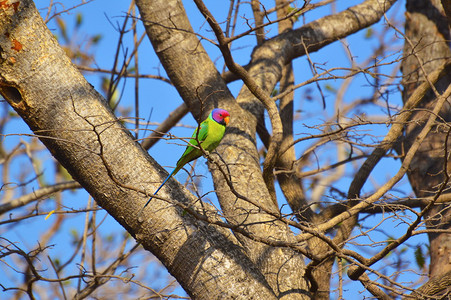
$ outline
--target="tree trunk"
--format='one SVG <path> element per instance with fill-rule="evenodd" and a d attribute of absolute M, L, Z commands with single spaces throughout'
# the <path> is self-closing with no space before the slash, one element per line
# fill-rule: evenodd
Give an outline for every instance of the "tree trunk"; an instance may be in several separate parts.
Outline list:
<path fill-rule="evenodd" d="M 294 241 L 294 235 L 287 226 L 276 219 L 278 209 L 273 203 L 263 180 L 259 163 L 259 157 L 255 145 L 256 120 L 248 111 L 245 105 L 238 106 L 223 80 L 192 30 L 180 1 L 172 0 L 149 1 L 139 0 L 137 4 L 145 24 L 147 33 L 158 56 L 170 78 L 194 115 L 199 115 L 202 110 L 205 116 L 213 107 L 226 108 L 231 114 L 231 120 L 226 135 L 217 150 L 221 158 L 221 168 L 227 171 L 228 178 L 233 186 L 234 192 L 232 192 L 228 182 L 214 164 L 210 165 L 213 172 L 216 191 L 223 211 L 230 224 L 240 225 L 257 238 L 274 237 L 278 240 Z M 307 292 L 307 287 L 303 275 L 304 263 L 302 255 L 289 249 L 282 249 L 265 245 L 238 234 L 237 236 L 245 247 L 246 253 L 261 271 L 276 294 L 283 299 L 301 299 Z M 273 212 L 268 214 L 263 211 Z"/>
<path fill-rule="evenodd" d="M 207 205 L 201 206 L 189 202 L 194 200 L 193 196 L 173 179 L 158 193 L 165 201 L 154 199 L 144 211 L 144 222 L 139 222 L 137 214 L 151 193 L 167 174 L 138 144 L 114 116 L 104 100 L 74 67 L 44 23 L 32 1 L 22 0 L 18 6 L 3 2 L 0 12 L 0 55 L 0 92 L 57 159 L 70 173 L 96 200 L 111 215 L 148 250 L 153 252 L 193 298 L 202 299 L 251 298 L 272 299 L 276 297 L 263 275 L 247 257 L 229 229 L 211 224 L 220 221 L 203 214 L 205 208 L 214 209 Z"/>
<path fill-rule="evenodd" d="M 405 102 L 419 84 L 425 81 L 425 73 L 429 74 L 445 63 L 451 56 L 449 45 L 450 34 L 447 19 L 444 14 L 442 6 L 439 0 L 408 0 L 406 10 L 406 42 L 404 48 L 404 59 L 402 63 L 403 81 L 404 89 L 403 98 Z M 450 131 L 444 122 L 451 122 L 451 114 L 449 101 L 441 110 L 434 126 L 418 150 L 408 172 L 409 180 L 417 196 L 424 197 L 436 195 L 443 183 L 447 184 L 450 164 L 448 152 L 450 148 L 449 135 Z M 407 151 L 415 141 L 416 137 L 421 130 L 437 100 L 437 93 L 442 93 L 451 82 L 451 75 L 449 74 L 439 80 L 435 86 L 436 91 L 431 90 L 425 95 L 419 108 L 411 117 L 411 121 L 407 126 L 402 144 L 398 146 L 397 151 L 401 155 Z M 451 235 L 446 233 L 429 232 L 428 236 L 430 241 L 430 255 L 431 259 L 429 272 L 430 278 L 451 271 Z M 451 223 L 451 210 L 447 209 L 448 205 L 436 205 L 425 216 L 427 228 L 431 230 L 441 229 L 449 231 Z M 446 188 L 443 192 L 448 192 Z"/>

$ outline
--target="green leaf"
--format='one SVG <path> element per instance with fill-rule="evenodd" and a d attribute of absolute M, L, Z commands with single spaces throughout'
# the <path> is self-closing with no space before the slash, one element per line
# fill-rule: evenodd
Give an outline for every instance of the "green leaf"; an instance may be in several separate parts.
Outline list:
<path fill-rule="evenodd" d="M 69 173 L 61 164 L 58 164 L 58 171 L 60 175 L 64 180 L 68 181 L 73 180 L 72 176 Z"/>
<path fill-rule="evenodd" d="M 56 19 L 56 23 L 59 28 L 61 35 L 66 42 L 68 40 L 66 24 L 64 20 L 62 18 L 58 17 Z"/>
<path fill-rule="evenodd" d="M 297 22 L 299 19 L 301 15 L 300 11 L 299 13 L 298 11 L 297 14 L 296 12 L 292 18 L 294 19 L 294 22 Z M 290 6 L 287 8 L 287 12 L 290 13 L 292 13 L 294 11 L 298 9 L 298 8 Z"/>
<path fill-rule="evenodd" d="M 416 262 L 419 268 L 422 269 L 424 268 L 425 264 L 425 258 L 422 249 L 421 245 L 418 245 L 414 253 Z"/>
<path fill-rule="evenodd" d="M 83 17 L 81 13 L 78 13 L 76 16 L 76 22 L 75 27 L 78 28 L 80 27 L 83 21 Z"/>
<path fill-rule="evenodd" d="M 330 84 L 326 84 L 325 87 L 325 89 L 333 93 L 336 93 L 337 92 L 336 88 L 335 88 L 331 85 Z"/>
<path fill-rule="evenodd" d="M 61 264 L 61 262 L 59 258 L 55 258 L 54 260 L 53 258 L 53 262 L 55 266 L 55 267 L 59 267 Z"/>
<path fill-rule="evenodd" d="M 70 234 L 72 241 L 71 239 L 71 244 L 74 245 L 76 245 L 78 242 L 78 237 L 79 239 L 77 229 L 73 228 L 70 230 Z"/>
<path fill-rule="evenodd" d="M 93 45 L 98 44 L 98 42 L 102 39 L 102 35 L 100 34 L 96 34 L 98 35 L 93 35 L 95 36 L 91 37 L 91 41 Z"/>
<path fill-rule="evenodd" d="M 367 39 L 371 39 L 369 38 L 373 37 L 374 33 L 373 29 L 371 27 L 369 28 L 365 31 L 365 34 L 364 38 Z"/>

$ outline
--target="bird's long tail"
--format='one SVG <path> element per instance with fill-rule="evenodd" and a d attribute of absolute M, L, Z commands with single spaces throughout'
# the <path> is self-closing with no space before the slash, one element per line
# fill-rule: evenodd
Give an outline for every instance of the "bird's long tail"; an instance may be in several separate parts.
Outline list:
<path fill-rule="evenodd" d="M 166 178 L 162 183 L 157 189 L 154 193 L 146 203 L 142 209 L 143 210 L 150 202 L 153 198 L 158 192 L 165 184 L 169 179 L 170 178 L 178 171 L 178 168 L 175 168 Z"/>

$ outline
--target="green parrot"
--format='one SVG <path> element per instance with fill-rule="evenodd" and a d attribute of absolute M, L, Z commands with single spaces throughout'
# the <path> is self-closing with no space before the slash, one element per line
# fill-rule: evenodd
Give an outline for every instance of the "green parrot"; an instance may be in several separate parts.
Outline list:
<path fill-rule="evenodd" d="M 217 108 L 212 110 L 207 119 L 203 121 L 200 125 L 194 132 L 184 152 L 178 161 L 175 168 L 167 177 L 144 206 L 143 209 L 149 204 L 152 199 L 164 185 L 167 181 L 170 178 L 174 175 L 186 164 L 200 157 L 203 153 L 201 149 L 199 149 L 198 142 L 199 141 L 203 150 L 207 152 L 211 152 L 218 146 L 224 135 L 226 126 L 228 125 L 230 116 L 227 110 Z"/>

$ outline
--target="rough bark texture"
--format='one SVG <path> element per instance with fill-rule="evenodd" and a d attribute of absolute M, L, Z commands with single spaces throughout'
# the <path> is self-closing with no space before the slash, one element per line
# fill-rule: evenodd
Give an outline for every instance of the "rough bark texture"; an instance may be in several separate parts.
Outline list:
<path fill-rule="evenodd" d="M 429 1 L 409 0 L 407 4 L 406 41 L 404 49 L 405 58 L 402 64 L 404 92 L 403 97 L 404 101 L 409 97 L 417 86 L 424 82 L 425 74 L 429 74 L 442 65 L 451 55 L 449 47 L 449 39 L 450 35 L 447 18 L 444 14 L 440 1 L 436 0 Z M 436 124 L 418 150 L 408 173 L 410 182 L 417 196 L 422 197 L 434 195 L 442 183 L 446 180 L 450 165 L 445 165 L 445 155 L 448 155 L 451 144 L 445 145 L 450 130 L 442 123 L 451 121 L 451 114 L 449 102 L 442 109 Z M 429 233 L 431 262 L 430 267 L 430 277 L 446 273 L 451 270 L 451 235 L 447 233 L 434 233 Z M 409 149 L 435 105 L 437 98 L 435 93 L 431 90 L 423 99 L 419 110 L 411 118 L 412 122 L 407 126 L 402 148 L 397 150 L 401 155 Z M 437 205 L 426 215 L 428 229 L 449 229 L 451 224 L 451 212 L 446 205 Z M 442 93 L 451 82 L 451 75 L 448 74 L 439 80 L 435 86 L 438 93 Z"/>
<path fill-rule="evenodd" d="M 147 249 L 153 252 L 176 278 L 190 295 L 197 299 L 251 298 L 274 299 L 275 295 L 260 272 L 244 253 L 229 230 L 196 219 L 175 204 L 187 203 L 193 197 L 175 181 L 170 181 L 159 195 L 167 199 L 176 199 L 180 202 L 153 200 L 143 214 L 145 222 L 138 222 L 137 213 L 148 197 L 145 193 L 154 190 L 166 174 L 132 138 L 116 119 L 102 98 L 74 67 L 43 22 L 32 1 L 23 0 L 17 7 L 4 2 L 0 11 L 0 92 L 48 148 L 59 162 L 65 166 L 71 174 L 95 199 L 106 210 Z"/>
<path fill-rule="evenodd" d="M 420 298 L 427 298 L 424 296 L 434 296 L 440 299 L 440 295 L 444 295 L 448 292 L 451 285 L 451 271 L 446 272 L 442 272 L 441 274 L 431 278 L 428 282 L 423 285 L 414 292 L 411 295 L 417 299 Z M 410 297 L 406 297 L 402 299 L 413 299 Z M 445 299 L 444 297 L 441 299 Z"/>

